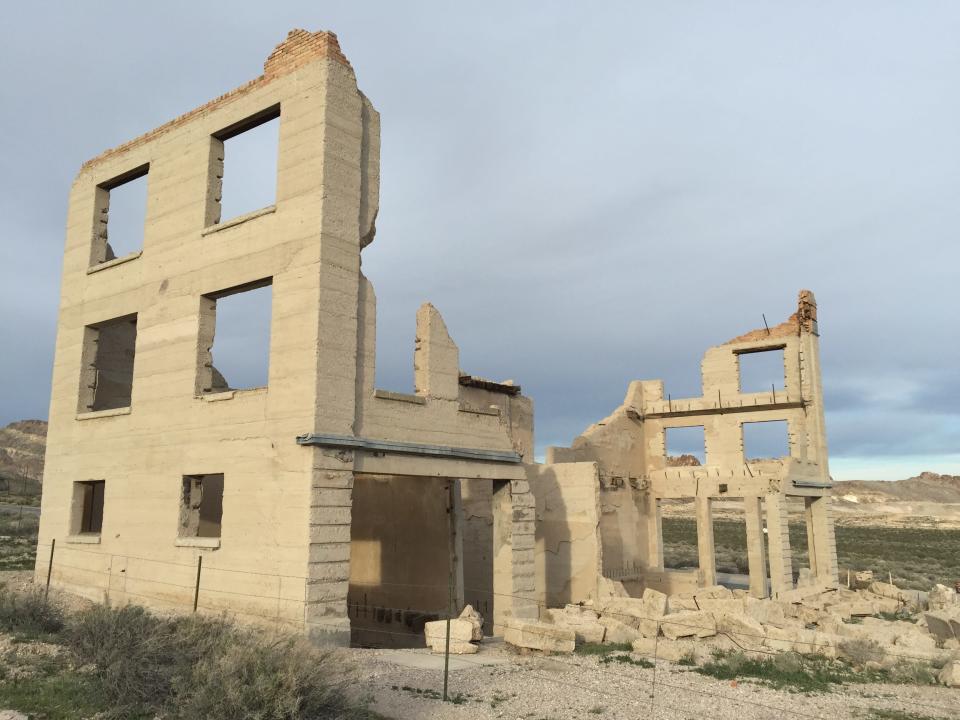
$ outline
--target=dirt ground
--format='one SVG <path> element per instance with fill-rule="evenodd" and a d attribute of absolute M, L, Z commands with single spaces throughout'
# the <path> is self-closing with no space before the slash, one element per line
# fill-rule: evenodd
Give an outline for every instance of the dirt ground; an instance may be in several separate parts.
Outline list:
<path fill-rule="evenodd" d="M 611 719 L 653 718 L 667 720 L 744 720 L 800 718 L 922 720 L 933 718 L 960 718 L 960 691 L 946 688 L 879 684 L 838 686 L 834 691 L 821 694 L 800 694 L 770 689 L 749 681 L 719 681 L 665 661 L 658 661 L 654 670 L 621 663 L 604 664 L 597 657 L 576 655 L 552 656 L 533 655 L 521 656 L 498 643 L 486 643 L 479 654 L 455 659 L 456 668 L 450 672 L 449 694 L 458 704 L 442 702 L 442 658 L 435 658 L 436 668 L 409 667 L 420 659 L 425 664 L 430 655 L 428 650 L 351 650 L 363 684 L 372 695 L 375 709 L 388 717 L 405 720 L 516 718 L 526 720 L 578 720 L 589 717 Z"/>

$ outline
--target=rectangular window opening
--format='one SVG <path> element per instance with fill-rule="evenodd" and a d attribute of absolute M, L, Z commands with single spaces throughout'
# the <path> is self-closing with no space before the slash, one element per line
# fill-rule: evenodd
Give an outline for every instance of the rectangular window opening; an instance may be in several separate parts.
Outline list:
<path fill-rule="evenodd" d="M 272 300 L 272 279 L 268 278 L 246 285 L 201 297 L 200 350 L 197 393 L 201 394 L 266 387 L 268 382 Z"/>
<path fill-rule="evenodd" d="M 147 177 L 150 165 L 145 164 L 97 186 L 95 193 L 95 212 L 93 240 L 90 265 L 92 266 L 129 255 L 142 249 L 147 207 Z"/>
<path fill-rule="evenodd" d="M 698 536 L 695 507 L 695 502 L 693 498 L 658 500 L 662 516 L 663 564 L 665 569 L 679 569 L 686 570 L 699 568 Z"/>
<path fill-rule="evenodd" d="M 790 455 L 788 424 L 787 420 L 777 420 L 775 421 L 747 422 L 742 423 L 744 457 L 746 461 L 784 458 Z"/>
<path fill-rule="evenodd" d="M 217 538 L 221 537 L 221 528 L 223 504 L 224 474 L 204 474 L 183 476 L 180 519 L 178 536 L 184 538 L 194 537 Z"/>
<path fill-rule="evenodd" d="M 134 314 L 87 326 L 84 330 L 80 394 L 78 413 L 131 407 L 138 316 Z"/>
<path fill-rule="evenodd" d="M 73 503 L 73 508 L 71 524 L 71 534 L 89 534 L 100 535 L 102 528 L 104 504 L 105 480 L 74 482 Z"/>
<path fill-rule="evenodd" d="M 665 428 L 666 466 L 671 467 L 695 466 L 704 465 L 706 461 L 705 434 L 705 427 L 701 426 L 675 427 Z"/>
<path fill-rule="evenodd" d="M 785 354 L 784 347 L 736 352 L 739 371 L 739 389 L 740 393 L 770 392 L 783 391 L 786 383 Z"/>
<path fill-rule="evenodd" d="M 208 227 L 275 204 L 278 155 L 280 106 L 276 105 L 230 126 L 211 136 L 210 159 L 206 223 Z"/>

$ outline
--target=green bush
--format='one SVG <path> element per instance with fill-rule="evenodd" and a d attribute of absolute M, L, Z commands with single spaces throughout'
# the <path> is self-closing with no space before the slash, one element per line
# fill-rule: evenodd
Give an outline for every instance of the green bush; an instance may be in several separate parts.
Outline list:
<path fill-rule="evenodd" d="M 224 646 L 221 653 L 209 655 L 197 662 L 187 682 L 177 686 L 177 704 L 172 710 L 175 717 L 184 719 L 227 720 L 246 718 L 261 720 L 294 720 L 302 718 L 353 718 L 370 717 L 364 710 L 353 706 L 346 691 L 347 676 L 336 653 L 320 651 L 298 638 L 285 638 L 267 643 L 257 639 L 251 632 L 235 631 L 230 643 Z"/>
<path fill-rule="evenodd" d="M 0 629 L 10 632 L 34 634 L 54 634 L 60 632 L 64 625 L 64 615 L 62 607 L 55 601 L 46 601 L 42 589 L 34 588 L 24 591 L 16 591 L 0 583 Z"/>
<path fill-rule="evenodd" d="M 348 675 L 334 652 L 318 650 L 301 638 L 283 637 L 270 641 L 261 639 L 251 631 L 238 628 L 225 621 L 194 616 L 161 619 L 135 605 L 117 609 L 97 605 L 72 617 L 65 635 L 68 643 L 78 656 L 93 664 L 95 676 L 118 717 L 136 716 L 146 711 L 173 718 L 213 720 L 243 718 L 254 720 L 312 720 L 316 718 L 368 718 L 362 706 L 351 701 L 346 691 Z"/>

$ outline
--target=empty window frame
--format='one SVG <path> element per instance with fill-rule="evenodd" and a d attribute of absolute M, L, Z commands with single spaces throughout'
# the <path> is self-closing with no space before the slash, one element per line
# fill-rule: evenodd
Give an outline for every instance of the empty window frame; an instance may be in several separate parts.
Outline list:
<path fill-rule="evenodd" d="M 200 329 L 197 383 L 197 394 L 264 387 L 268 386 L 272 297 L 271 279 L 267 278 L 245 285 L 201 296 Z"/>
<path fill-rule="evenodd" d="M 704 465 L 706 460 L 705 433 L 704 426 L 673 427 L 664 428 L 665 438 L 666 464 L 669 467 Z"/>
<path fill-rule="evenodd" d="M 71 526 L 70 532 L 74 535 L 81 534 L 100 534 L 102 527 L 104 508 L 105 481 L 99 480 L 95 481 L 82 481 L 73 483 L 73 490 Z"/>
<path fill-rule="evenodd" d="M 745 460 L 759 460 L 786 457 L 790 455 L 788 425 L 787 420 L 778 420 L 774 421 L 750 422 L 742 422 L 744 456 Z"/>
<path fill-rule="evenodd" d="M 757 393 L 762 392 L 775 393 L 784 389 L 786 380 L 785 359 L 785 346 L 781 345 L 774 347 L 753 349 L 736 352 L 739 372 L 739 389 L 741 393 Z"/>
<path fill-rule="evenodd" d="M 145 164 L 97 186 L 95 192 L 95 215 L 90 262 L 91 266 L 129 255 L 142 249 L 146 216 L 147 196 L 147 177 L 150 165 Z"/>
<path fill-rule="evenodd" d="M 81 376 L 78 409 L 79 413 L 131 407 L 137 328 L 137 316 L 134 314 L 90 325 L 84 328 Z"/>
<path fill-rule="evenodd" d="M 217 538 L 221 537 L 221 528 L 223 505 L 224 475 L 220 474 L 185 475 L 182 480 L 182 488 L 179 529 L 178 533 L 179 537 L 196 537 Z"/>
<path fill-rule="evenodd" d="M 222 130 L 210 137 L 209 173 L 205 225 L 210 226 L 275 204 L 279 134 L 280 105 L 275 105 Z"/>

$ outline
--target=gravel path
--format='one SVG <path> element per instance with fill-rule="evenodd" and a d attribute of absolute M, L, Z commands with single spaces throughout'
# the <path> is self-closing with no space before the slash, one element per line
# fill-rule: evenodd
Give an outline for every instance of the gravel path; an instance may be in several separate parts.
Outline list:
<path fill-rule="evenodd" d="M 398 720 L 517 718 L 525 720 L 579 720 L 590 717 L 610 719 L 629 718 L 740 720 L 807 718 L 872 718 L 871 709 L 896 710 L 907 714 L 903 718 L 960 718 L 960 691 L 946 688 L 875 684 L 842 686 L 830 693 L 806 695 L 768 689 L 749 681 L 727 682 L 704 676 L 661 660 L 655 670 L 619 663 L 602 664 L 597 657 L 520 655 L 498 646 L 480 652 L 509 656 L 509 664 L 481 666 L 477 656 L 466 657 L 477 665 L 450 673 L 450 696 L 459 698 L 460 704 L 444 703 L 437 697 L 442 689 L 442 671 L 402 666 L 387 660 L 381 650 L 354 650 L 350 652 L 360 668 L 361 682 L 370 690 L 376 711 Z M 426 654 L 427 650 L 410 650 L 404 652 Z"/>

